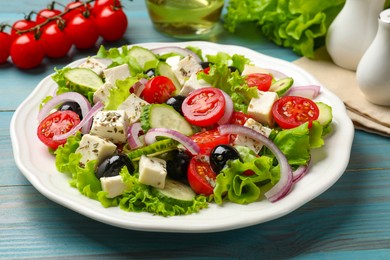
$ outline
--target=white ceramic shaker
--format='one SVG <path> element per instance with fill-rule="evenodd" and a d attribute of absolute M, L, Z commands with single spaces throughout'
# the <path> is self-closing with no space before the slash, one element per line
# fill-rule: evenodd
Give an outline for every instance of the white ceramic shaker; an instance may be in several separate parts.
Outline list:
<path fill-rule="evenodd" d="M 326 38 L 326 48 L 334 63 L 339 66 L 354 71 L 356 71 L 357 66 L 361 58 L 375 37 L 378 25 L 377 20 L 378 15 L 384 8 L 385 0 L 346 0 L 345 4 L 340 12 L 329 27 Z"/>
<path fill-rule="evenodd" d="M 378 21 L 378 31 L 372 43 L 364 54 L 357 68 L 356 75 L 359 87 L 368 101 L 375 104 L 387 106 L 390 106 L 390 8 L 381 12 Z"/>

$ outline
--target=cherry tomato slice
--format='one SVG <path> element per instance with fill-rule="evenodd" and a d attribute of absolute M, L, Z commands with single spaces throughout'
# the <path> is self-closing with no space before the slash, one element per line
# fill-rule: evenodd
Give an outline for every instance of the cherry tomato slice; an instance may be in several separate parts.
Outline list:
<path fill-rule="evenodd" d="M 256 87 L 261 91 L 267 91 L 269 90 L 272 83 L 272 76 L 268 74 L 260 73 L 254 73 L 246 76 L 245 79 L 249 87 Z"/>
<path fill-rule="evenodd" d="M 203 159 L 203 156 L 199 155 L 192 158 L 190 162 L 187 175 L 188 181 L 191 187 L 196 194 L 202 194 L 207 196 L 212 195 L 215 184 L 216 175 L 211 168 L 210 164 Z"/>
<path fill-rule="evenodd" d="M 244 125 L 247 120 L 252 117 L 247 114 L 244 113 L 239 111 L 234 111 L 232 117 L 230 121 L 231 124 Z"/>
<path fill-rule="evenodd" d="M 230 135 L 223 135 L 216 129 L 212 129 L 214 130 L 210 130 L 202 132 L 197 133 L 189 137 L 196 143 L 197 143 L 200 149 L 200 154 L 209 155 L 212 149 L 216 146 L 222 144 L 229 144 L 231 139 L 230 140 Z"/>
<path fill-rule="evenodd" d="M 272 109 L 272 113 L 275 120 L 277 124 L 281 127 L 285 129 L 293 128 L 298 126 L 304 123 L 309 122 L 309 127 L 311 127 L 313 121 L 317 119 L 319 115 L 319 110 L 317 105 L 311 100 L 307 98 L 295 96 L 285 96 L 276 101 L 273 105 Z"/>
<path fill-rule="evenodd" d="M 207 87 L 192 91 L 183 102 L 182 107 L 183 114 L 187 121 L 193 125 L 205 127 L 210 126 L 216 123 L 221 119 L 224 114 L 225 110 L 225 99 L 223 93 L 219 89 L 211 87 Z"/>
<path fill-rule="evenodd" d="M 53 149 L 57 149 L 59 145 L 66 143 L 66 139 L 62 140 L 53 140 L 53 136 L 56 134 L 63 134 L 68 132 L 80 123 L 80 118 L 75 112 L 68 110 L 64 111 L 57 111 L 49 115 L 44 119 L 42 121 L 39 125 L 37 129 L 37 135 L 40 140 L 47 146 Z"/>
<path fill-rule="evenodd" d="M 145 87 L 141 94 L 144 100 L 148 102 L 149 103 L 163 103 L 167 101 L 173 94 L 175 92 L 176 88 L 172 80 L 167 77 L 163 76 L 156 76 L 152 78 L 145 84 Z"/>

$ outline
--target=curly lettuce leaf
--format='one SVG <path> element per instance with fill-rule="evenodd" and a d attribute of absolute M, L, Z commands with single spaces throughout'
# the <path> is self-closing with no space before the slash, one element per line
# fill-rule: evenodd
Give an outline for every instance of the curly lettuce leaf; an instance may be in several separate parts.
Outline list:
<path fill-rule="evenodd" d="M 130 89 L 132 85 L 133 85 L 139 80 L 138 77 L 129 77 L 123 80 L 118 80 L 115 82 L 115 86 L 109 90 L 108 100 L 105 103 L 105 110 L 116 110 L 119 105 L 125 101 L 130 94 Z"/>
<path fill-rule="evenodd" d="M 327 30 L 334 19 L 340 11 L 346 0 L 323 1 L 309 0 L 231 0 L 228 4 L 225 19 L 225 26 L 230 32 L 234 32 L 238 26 L 247 22 L 251 22 L 258 25 L 263 35 L 278 45 L 290 48 L 296 53 L 310 58 L 314 56 L 314 49 L 319 46 L 323 45 Z"/>

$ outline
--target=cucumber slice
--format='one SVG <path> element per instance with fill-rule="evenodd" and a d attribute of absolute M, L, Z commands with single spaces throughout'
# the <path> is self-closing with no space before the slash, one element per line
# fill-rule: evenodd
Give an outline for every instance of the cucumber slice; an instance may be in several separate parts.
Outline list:
<path fill-rule="evenodd" d="M 132 57 L 144 71 L 146 71 L 151 68 L 156 68 L 157 65 L 159 61 L 155 54 L 153 53 L 149 50 L 145 48 L 138 46 L 133 46 L 129 51 L 128 55 Z"/>
<path fill-rule="evenodd" d="M 166 128 L 174 130 L 179 132 L 187 136 L 193 135 L 193 130 L 191 126 L 180 113 L 177 112 L 172 106 L 165 104 L 152 104 L 144 107 L 141 116 L 141 123 L 142 129 L 146 132 L 152 128 Z"/>
<path fill-rule="evenodd" d="M 324 128 L 329 126 L 331 124 L 333 116 L 332 115 L 332 107 L 322 102 L 316 102 L 317 105 L 319 109 L 319 116 L 317 120 Z"/>
<path fill-rule="evenodd" d="M 67 82 L 68 87 L 72 90 L 86 96 L 90 92 L 94 92 L 104 84 L 103 80 L 92 70 L 87 68 L 74 68 L 69 70 L 64 73 L 64 77 Z"/>
<path fill-rule="evenodd" d="M 156 71 L 158 75 L 161 75 L 170 78 L 173 82 L 176 88 L 176 93 L 177 95 L 180 91 L 182 87 L 177 78 L 172 70 L 170 65 L 168 63 L 160 61 L 157 66 L 157 67 Z"/>
<path fill-rule="evenodd" d="M 142 155 L 155 156 L 171 151 L 177 149 L 177 145 L 178 143 L 172 139 L 162 139 L 164 140 L 157 141 L 147 146 L 139 148 L 128 153 L 127 154 L 128 157 L 133 161 L 138 161 L 141 157 Z"/>
<path fill-rule="evenodd" d="M 281 96 L 288 91 L 293 84 L 293 78 L 288 77 L 279 80 L 272 84 L 269 90 L 269 91 L 276 92 L 280 98 L 280 96 Z"/>
<path fill-rule="evenodd" d="M 185 206 L 191 204 L 196 195 L 194 191 L 187 185 L 181 182 L 174 180 L 170 179 L 166 179 L 165 182 L 165 187 L 162 189 L 158 188 L 154 188 L 155 192 L 155 195 L 161 200 L 169 204 L 174 205 Z"/>

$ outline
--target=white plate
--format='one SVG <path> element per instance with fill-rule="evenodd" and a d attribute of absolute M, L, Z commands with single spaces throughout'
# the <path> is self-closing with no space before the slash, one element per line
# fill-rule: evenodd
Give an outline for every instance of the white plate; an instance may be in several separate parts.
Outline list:
<path fill-rule="evenodd" d="M 123 211 L 117 207 L 109 208 L 102 207 L 100 202 L 87 198 L 69 185 L 66 175 L 56 170 L 53 157 L 39 140 L 36 135 L 38 107 L 42 98 L 53 93 L 56 86 L 50 76 L 42 80 L 31 94 L 19 107 L 14 114 L 11 122 L 10 131 L 16 164 L 24 175 L 38 191 L 48 198 L 66 207 L 95 220 L 115 226 L 128 229 L 148 231 L 171 232 L 212 232 L 235 229 L 253 225 L 276 219 L 289 213 L 321 194 L 337 181 L 344 172 L 349 161 L 354 132 L 353 125 L 346 113 L 346 109 L 340 99 L 322 86 L 321 94 L 316 100 L 325 102 L 333 108 L 333 133 L 327 137 L 325 146 L 320 149 L 313 151 L 312 166 L 308 174 L 296 184 L 290 194 L 276 203 L 271 203 L 265 200 L 247 205 L 239 205 L 231 203 L 225 203 L 222 207 L 211 203 L 209 208 L 201 211 L 200 213 L 184 216 L 166 217 L 156 216 L 149 213 L 135 213 Z M 224 45 L 206 42 L 183 42 L 181 43 L 154 43 L 136 44 L 149 48 L 174 45 L 185 47 L 190 45 L 199 47 L 206 53 L 214 54 L 219 51 L 241 54 L 251 59 L 257 66 L 279 70 L 292 77 L 297 85 L 314 84 L 321 84 L 308 73 L 291 63 L 264 55 L 243 47 Z M 73 66 L 82 61 L 76 61 L 69 66 Z"/>

